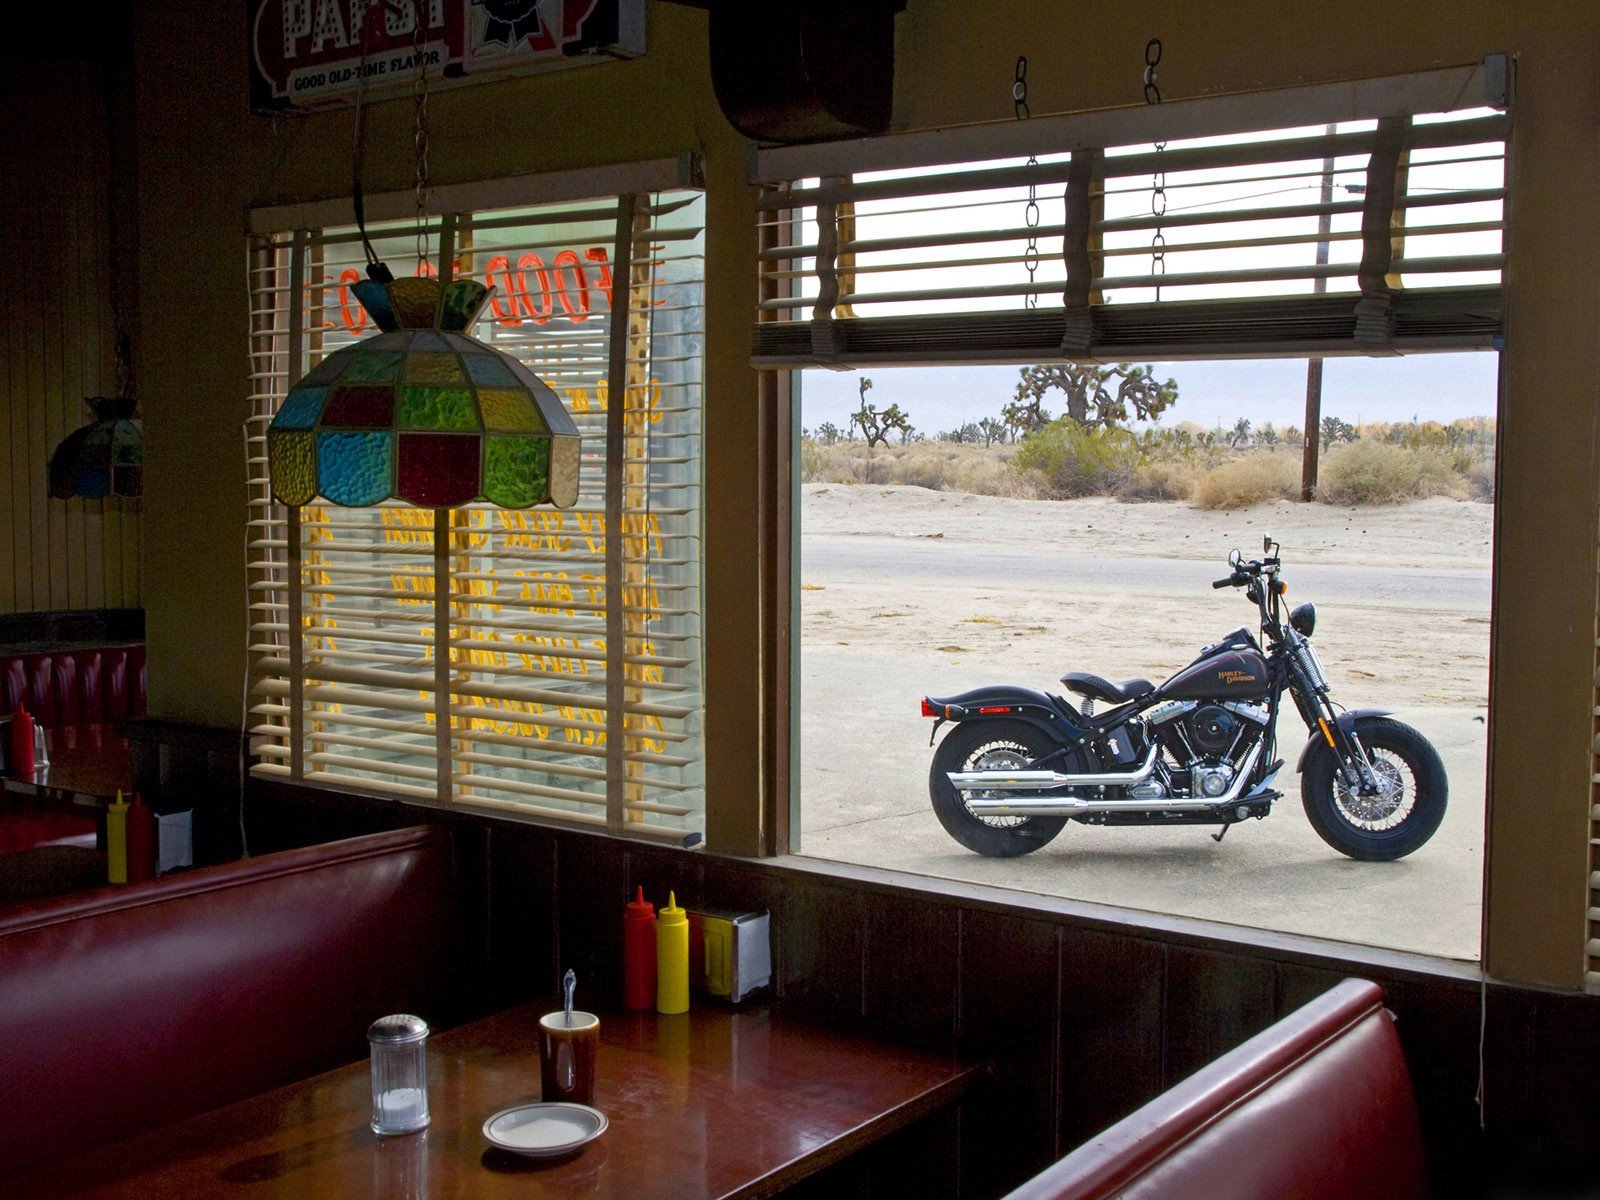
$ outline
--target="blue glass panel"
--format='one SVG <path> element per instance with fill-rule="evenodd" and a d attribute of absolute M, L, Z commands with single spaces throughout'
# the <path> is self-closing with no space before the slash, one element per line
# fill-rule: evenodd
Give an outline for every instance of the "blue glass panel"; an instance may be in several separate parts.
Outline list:
<path fill-rule="evenodd" d="M 467 368 L 468 374 L 474 383 L 495 387 L 512 387 L 517 385 L 518 381 L 510 368 L 498 354 L 480 353 L 462 355 Z"/>
<path fill-rule="evenodd" d="M 323 431 L 318 437 L 318 492 L 334 504 L 350 507 L 362 507 L 376 504 L 389 497 L 392 487 L 393 439 L 388 431 L 360 432 Z"/>
<path fill-rule="evenodd" d="M 363 280 L 352 285 L 351 289 L 359 301 L 381 330 L 390 331 L 398 330 L 398 322 L 387 289 L 379 283 L 369 280 Z"/>
<path fill-rule="evenodd" d="M 439 332 L 431 330 L 418 330 L 411 335 L 410 350 L 433 351 L 447 351 L 452 348 L 450 344 Z"/>
<path fill-rule="evenodd" d="M 277 429 L 312 429 L 321 413 L 327 394 L 327 387 L 310 387 L 302 385 L 292 390 L 286 398 L 270 427 Z"/>

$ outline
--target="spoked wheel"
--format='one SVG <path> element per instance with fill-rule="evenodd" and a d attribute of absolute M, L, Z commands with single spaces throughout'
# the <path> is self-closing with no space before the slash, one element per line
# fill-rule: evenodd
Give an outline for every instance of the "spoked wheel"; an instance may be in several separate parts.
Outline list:
<path fill-rule="evenodd" d="M 1333 751 L 1324 745 L 1313 758 L 1302 777 L 1302 800 L 1310 823 L 1321 838 L 1341 853 L 1365 861 L 1387 861 L 1404 857 L 1424 845 L 1438 829 L 1447 807 L 1448 785 L 1443 763 L 1432 744 L 1415 729 L 1394 720 L 1366 717 L 1355 722 L 1354 733 L 1370 759 L 1380 790 L 1370 797 L 1349 786 L 1338 771 Z"/>
<path fill-rule="evenodd" d="M 1015 857 L 1043 847 L 1060 832 L 1068 818 L 1059 816 L 1008 816 L 973 813 L 966 805 L 966 798 L 995 798 L 1011 794 L 1000 791 L 959 792 L 948 779 L 949 772 L 1026 770 L 1032 762 L 1056 748 L 1037 728 L 1019 721 L 993 721 L 955 727 L 937 748 L 930 771 L 929 786 L 934 811 L 945 830 L 962 846 L 989 857 Z"/>

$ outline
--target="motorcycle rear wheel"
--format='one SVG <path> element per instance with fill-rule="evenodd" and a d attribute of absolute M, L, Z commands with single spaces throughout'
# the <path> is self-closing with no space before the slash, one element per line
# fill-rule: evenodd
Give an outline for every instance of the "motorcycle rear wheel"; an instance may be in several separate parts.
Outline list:
<path fill-rule="evenodd" d="M 1063 828 L 1068 818 L 1056 816 L 1012 817 L 974 814 L 966 805 L 964 796 L 982 796 L 987 793 L 960 793 L 948 779 L 949 771 L 1018 770 L 1057 748 L 1038 728 L 1021 721 L 987 721 L 959 725 L 939 745 L 930 768 L 929 787 L 933 808 L 944 829 L 963 847 L 989 857 L 1016 857 L 1038 849 L 1050 842 Z"/>
<path fill-rule="evenodd" d="M 1353 728 L 1385 788 L 1378 797 L 1363 797 L 1349 787 L 1339 775 L 1332 750 L 1324 746 L 1313 757 L 1301 779 L 1303 806 L 1313 828 L 1329 846 L 1357 860 L 1390 862 L 1415 852 L 1433 836 L 1443 819 L 1449 798 L 1445 768 L 1435 748 L 1419 731 L 1400 722 L 1384 718 L 1365 718 L 1356 721 Z"/>

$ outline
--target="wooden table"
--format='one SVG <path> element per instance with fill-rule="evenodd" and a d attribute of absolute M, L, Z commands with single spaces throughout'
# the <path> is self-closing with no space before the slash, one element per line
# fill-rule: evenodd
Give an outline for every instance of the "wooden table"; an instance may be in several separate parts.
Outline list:
<path fill-rule="evenodd" d="M 539 1099 L 536 1021 L 547 1005 L 520 1007 L 431 1038 L 428 1055 L 431 1127 L 418 1135 L 381 1139 L 370 1132 L 370 1074 L 365 1061 L 0 1185 L 9 1200 L 27 1197 L 329 1197 L 398 1200 L 451 1197 L 593 1197 L 642 1200 L 769 1196 L 956 1099 L 982 1070 L 948 1055 L 907 1050 L 782 1019 L 763 1009 L 737 1013 L 708 1007 L 675 1018 L 646 1014 L 602 1014 L 596 1105 L 611 1121 L 604 1136 L 563 1160 L 526 1159 L 490 1147 L 480 1132 L 485 1119 L 503 1108 Z"/>

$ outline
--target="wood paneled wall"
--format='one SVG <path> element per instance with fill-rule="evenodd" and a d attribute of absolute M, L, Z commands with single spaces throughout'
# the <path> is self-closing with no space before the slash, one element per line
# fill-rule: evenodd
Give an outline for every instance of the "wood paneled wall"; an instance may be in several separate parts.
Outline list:
<path fill-rule="evenodd" d="M 127 109 L 121 101 L 108 107 L 106 67 L 98 61 L 6 62 L 0 92 L 6 119 L 0 122 L 0 227 L 7 235 L 7 256 L 0 293 L 0 526 L 8 543 L 0 552 L 0 613 L 141 607 L 139 502 L 58 500 L 48 496 L 46 463 L 61 439 L 93 418 L 83 398 L 111 394 L 116 384 L 110 269 L 115 228 L 124 287 L 131 283 L 136 261 L 130 235 L 131 138 L 112 156 L 109 112 Z M 116 161 L 117 185 L 112 189 L 112 160 Z M 120 220 L 110 217 L 113 194 Z"/>

